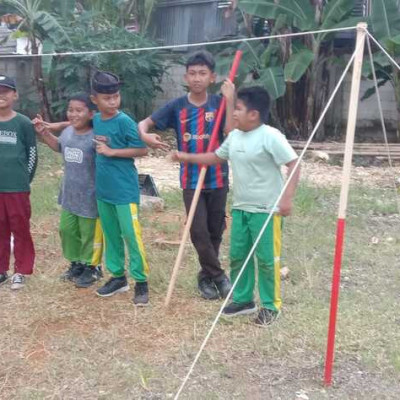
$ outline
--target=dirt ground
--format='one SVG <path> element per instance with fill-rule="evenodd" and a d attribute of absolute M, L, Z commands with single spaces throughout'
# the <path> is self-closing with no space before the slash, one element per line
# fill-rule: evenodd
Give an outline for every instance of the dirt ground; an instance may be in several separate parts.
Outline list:
<path fill-rule="evenodd" d="M 166 156 L 152 156 L 136 160 L 136 164 L 141 173 L 152 175 L 157 185 L 160 189 L 179 188 L 179 165 L 170 162 Z M 351 183 L 358 184 L 372 188 L 381 187 L 393 188 L 394 180 L 400 179 L 400 167 L 396 166 L 392 169 L 388 167 L 384 167 L 370 166 L 366 167 L 360 166 L 353 166 L 351 173 Z M 306 160 L 302 162 L 302 179 L 318 187 L 326 187 L 339 186 L 342 178 L 342 167 L 321 162 L 314 162 L 310 160 Z"/>
<path fill-rule="evenodd" d="M 341 180 L 341 167 L 307 161 L 303 165 L 302 179 L 309 185 L 298 197 L 303 197 L 285 229 L 285 263 L 291 270 L 290 279 L 283 283 L 284 313 L 278 322 L 266 330 L 255 327 L 249 318 L 220 321 L 181 397 L 190 400 L 334 400 L 400 399 L 400 315 L 398 310 L 400 273 L 396 251 L 400 242 L 399 217 L 391 203 L 389 208 L 384 200 L 391 191 L 393 173 L 400 177 L 400 170 L 380 167 L 353 167 L 352 182 L 360 190 L 367 187 L 371 192 L 362 192 L 354 208 L 356 212 L 348 228 L 337 333 L 334 385 L 328 389 L 322 383 L 325 351 L 338 188 Z M 107 299 L 98 298 L 94 293 L 95 288 L 78 289 L 57 279 L 67 264 L 62 257 L 57 233 L 59 210 L 55 204 L 58 184 L 59 160 L 55 166 L 48 153 L 48 164 L 42 163 L 34 185 L 33 196 L 35 213 L 32 225 L 37 254 L 36 270 L 23 291 L 15 293 L 6 286 L 0 287 L 0 400 L 39 400 L 44 399 L 81 400 L 157 400 L 172 399 L 189 368 L 221 304 L 200 299 L 196 291 L 197 260 L 192 245 L 188 246 L 170 310 L 166 311 L 163 304 L 172 266 L 177 253 L 176 245 L 161 243 L 164 239 L 175 243 L 180 238 L 184 217 L 180 191 L 169 190 L 165 211 L 142 215 L 143 235 L 152 271 L 150 277 L 151 307 L 137 310 L 131 303 L 132 291 Z M 147 157 L 136 162 L 140 172 L 151 174 L 160 190 L 177 188 L 179 168 L 162 157 Z M 228 265 L 229 236 L 225 235 L 220 257 L 224 266 Z M 314 188 L 321 188 L 314 197 Z"/>

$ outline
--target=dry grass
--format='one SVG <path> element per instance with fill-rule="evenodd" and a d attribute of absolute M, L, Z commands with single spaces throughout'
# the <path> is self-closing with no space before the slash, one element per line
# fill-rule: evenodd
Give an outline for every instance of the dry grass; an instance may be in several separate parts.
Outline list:
<path fill-rule="evenodd" d="M 396 251 L 400 242 L 399 217 L 394 214 L 393 196 L 388 192 L 360 187 L 353 191 L 348 224 L 339 314 L 334 387 L 327 389 L 322 384 L 334 240 L 337 190 L 318 190 L 305 186 L 299 191 L 295 215 L 285 223 L 285 265 L 291 269 L 291 279 L 284 284 L 284 314 L 276 324 L 265 330 L 254 327 L 248 318 L 221 320 L 182 396 L 187 399 L 297 399 L 296 394 L 304 393 L 311 399 L 400 399 L 400 314 L 398 309 L 400 273 Z M 14 294 L 7 286 L 0 287 L 0 396 L 1 400 L 16 399 L 160 399 L 172 398 L 186 373 L 219 307 L 221 302 L 205 302 L 198 297 L 195 290 L 197 263 L 192 247 L 188 246 L 186 262 L 181 272 L 171 309 L 165 312 L 163 302 L 177 248 L 172 246 L 161 246 L 153 241 L 160 237 L 173 240 L 179 237 L 183 214 L 179 191 L 166 194 L 167 210 L 162 214 L 142 215 L 145 243 L 152 269 L 150 281 L 151 308 L 135 309 L 131 302 L 132 292 L 106 299 L 95 297 L 94 288 L 78 289 L 57 279 L 66 264 L 61 257 L 57 234 L 58 212 L 55 202 L 58 177 L 48 169 L 58 169 L 59 163 L 55 155 L 42 151 L 42 163 L 32 194 L 34 209 L 33 227 L 37 251 L 37 269 L 24 290 Z M 223 259 L 227 262 L 228 237 L 222 249 Z M 372 236 L 380 239 L 373 245 Z"/>

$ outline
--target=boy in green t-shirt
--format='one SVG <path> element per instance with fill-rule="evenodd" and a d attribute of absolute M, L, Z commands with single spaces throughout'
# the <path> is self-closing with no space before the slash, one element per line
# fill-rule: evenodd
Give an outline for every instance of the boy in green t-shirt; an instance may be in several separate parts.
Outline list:
<path fill-rule="evenodd" d="M 37 162 L 36 136 L 32 123 L 28 118 L 14 111 L 13 106 L 18 97 L 15 81 L 9 77 L 0 75 L 0 284 L 7 282 L 10 259 L 11 247 L 11 234 L 14 238 L 14 244 L 15 272 L 11 279 L 11 289 L 21 289 L 25 283 L 25 275 L 30 275 L 33 271 L 35 255 L 34 247 L 30 231 L 31 206 L 30 201 L 30 185 L 35 173 Z"/>
<path fill-rule="evenodd" d="M 119 78 L 113 74 L 99 71 L 94 76 L 92 80 L 92 101 L 97 105 L 99 112 L 93 119 L 97 155 L 96 160 L 96 194 L 98 209 L 105 240 L 105 256 L 106 266 L 112 277 L 105 285 L 97 290 L 98 296 L 105 297 L 127 291 L 129 287 L 125 273 L 125 258 L 124 243 L 129 253 L 129 272 L 136 282 L 135 293 L 133 301 L 136 306 L 144 306 L 148 304 L 148 291 L 147 278 L 149 270 L 141 236 L 141 227 L 138 219 L 139 189 L 138 175 L 133 158 L 148 155 L 146 145 L 139 139 L 136 123 L 127 115 L 119 110 L 121 100 L 119 90 Z"/>
<path fill-rule="evenodd" d="M 233 180 L 233 198 L 230 258 L 231 274 L 231 282 L 235 281 L 263 225 L 271 213 L 274 213 L 256 248 L 255 255 L 257 259 L 261 308 L 255 321 L 258 326 L 266 326 L 276 319 L 281 310 L 280 283 L 281 231 L 282 217 L 290 214 L 292 207 L 292 201 L 299 178 L 298 168 L 289 183 L 276 210 L 273 207 L 281 192 L 284 184 L 280 168 L 283 164 L 288 166 L 288 177 L 295 167 L 297 155 L 282 134 L 277 130 L 265 124 L 268 120 L 270 99 L 267 92 L 258 86 L 239 90 L 234 115 L 237 128 L 231 132 L 223 143 L 216 151 L 197 155 L 180 152 L 174 153 L 172 157 L 174 161 L 212 165 L 230 160 L 232 164 Z M 233 292 L 233 300 L 223 311 L 223 315 L 230 316 L 249 314 L 257 311 L 253 298 L 255 282 L 255 261 L 251 257 Z M 224 90 L 234 90 L 227 85 Z"/>

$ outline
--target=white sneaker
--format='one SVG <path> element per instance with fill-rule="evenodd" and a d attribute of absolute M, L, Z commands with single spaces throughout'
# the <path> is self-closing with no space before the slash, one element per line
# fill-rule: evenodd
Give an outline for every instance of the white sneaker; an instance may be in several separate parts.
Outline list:
<path fill-rule="evenodd" d="M 17 273 L 13 275 L 11 279 L 11 289 L 13 290 L 17 290 L 23 288 L 25 285 L 25 279 L 24 275 Z"/>

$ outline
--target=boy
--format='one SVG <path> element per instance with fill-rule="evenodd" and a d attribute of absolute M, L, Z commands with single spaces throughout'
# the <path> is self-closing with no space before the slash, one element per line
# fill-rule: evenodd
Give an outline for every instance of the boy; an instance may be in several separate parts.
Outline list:
<path fill-rule="evenodd" d="M 139 123 L 139 130 L 142 140 L 152 147 L 167 148 L 158 135 L 148 133 L 152 127 L 162 130 L 173 128 L 176 133 L 178 150 L 192 154 L 206 152 L 221 100 L 220 96 L 207 94 L 208 87 L 216 80 L 215 63 L 211 54 L 205 51 L 194 53 L 187 61 L 185 79 L 189 88 L 189 93 L 168 103 L 149 117 Z M 228 188 L 228 166 L 226 162 L 208 169 L 191 228 L 191 239 L 197 252 L 201 269 L 198 275 L 198 288 L 202 297 L 210 300 L 226 297 L 230 289 L 230 283 L 221 266 L 218 256 L 223 232 L 225 228 L 225 211 Z M 191 205 L 198 179 L 199 171 L 199 166 L 183 163 L 180 170 L 180 180 L 186 212 L 188 213 Z M 233 98 L 227 98 L 226 120 L 218 134 L 217 146 L 221 144 L 224 139 L 224 130 L 227 134 L 233 127 Z"/>
<path fill-rule="evenodd" d="M 98 216 L 97 205 L 95 193 L 95 159 L 96 155 L 92 122 L 95 107 L 87 94 L 78 94 L 71 97 L 68 102 L 67 113 L 68 124 L 58 138 L 50 132 L 66 123 L 44 123 L 40 114 L 33 121 L 35 128 L 43 142 L 53 150 L 62 154 L 64 167 L 64 174 L 61 185 L 58 201 L 61 206 L 60 226 L 59 230 L 63 255 L 70 263 L 68 270 L 63 273 L 61 278 L 66 281 L 73 281 L 78 288 L 87 288 L 103 277 L 101 267 L 103 234 Z"/>
<path fill-rule="evenodd" d="M 148 304 L 148 288 L 147 279 L 149 268 L 147 262 L 141 237 L 141 229 L 138 219 L 139 187 L 138 177 L 133 158 L 147 155 L 147 148 L 139 138 L 136 123 L 127 115 L 119 110 L 121 101 L 119 89 L 120 84 L 119 79 L 116 75 L 106 72 L 98 71 L 92 79 L 92 100 L 97 106 L 99 111 L 93 119 L 97 155 L 96 160 L 96 193 L 98 209 L 105 240 L 105 256 L 106 266 L 112 277 L 105 285 L 97 290 L 98 295 L 104 297 L 127 291 L 129 287 L 125 273 L 125 259 L 124 242 L 128 250 L 129 256 L 129 272 L 136 282 L 133 301 L 136 306 L 144 306 Z"/>
<path fill-rule="evenodd" d="M 283 181 L 279 167 L 284 164 L 288 167 L 288 175 L 290 175 L 296 163 L 297 155 L 279 131 L 265 124 L 268 119 L 270 99 L 267 92 L 258 86 L 239 90 L 234 115 L 237 127 L 216 151 L 200 155 L 196 155 L 178 152 L 172 156 L 175 161 L 214 165 L 230 160 L 232 164 L 233 176 L 233 201 L 230 257 L 231 271 L 231 281 L 234 282 L 249 252 L 270 212 L 274 213 L 255 251 L 258 263 L 259 289 L 261 308 L 255 321 L 258 326 L 265 326 L 274 321 L 279 314 L 281 308 L 280 287 L 281 217 L 289 215 L 292 207 L 292 200 L 299 178 L 298 168 L 280 201 L 278 209 L 272 209 L 283 187 Z M 224 316 L 233 316 L 254 313 L 257 309 L 252 297 L 255 283 L 255 272 L 253 257 L 248 263 L 233 292 L 233 300 L 223 311 Z"/>
<path fill-rule="evenodd" d="M 7 282 L 10 259 L 10 249 L 11 233 L 14 238 L 14 244 L 15 272 L 11 279 L 11 289 L 21 289 L 25 283 L 25 276 L 33 273 L 35 254 L 34 247 L 30 231 L 31 208 L 30 203 L 30 184 L 34 176 L 37 164 L 37 153 L 35 132 L 31 121 L 26 117 L 14 111 L 13 106 L 18 97 L 15 81 L 9 77 L 0 74 L 0 284 Z"/>

